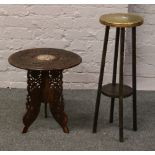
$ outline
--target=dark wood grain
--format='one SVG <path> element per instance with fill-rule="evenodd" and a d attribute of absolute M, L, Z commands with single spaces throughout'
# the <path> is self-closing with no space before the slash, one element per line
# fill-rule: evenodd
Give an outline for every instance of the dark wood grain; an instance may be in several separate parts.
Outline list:
<path fill-rule="evenodd" d="M 63 87 L 63 83 L 62 78 L 63 78 L 62 74 L 62 70 L 56 70 L 54 71 L 28 71 L 28 88 L 27 86 L 28 93 L 26 107 L 27 112 L 26 113 L 23 118 L 23 122 L 25 126 L 24 125 L 23 133 L 26 133 L 31 124 L 34 122 L 38 115 L 40 111 L 40 106 L 42 101 L 43 102 L 47 104 L 49 104 L 50 110 L 52 114 L 55 119 L 60 125 L 65 133 L 69 133 L 69 130 L 67 126 L 67 116 L 64 110 L 63 93 L 62 95 Z"/>
<path fill-rule="evenodd" d="M 102 93 L 107 96 L 109 97 L 118 98 L 119 98 L 119 84 L 110 84 L 112 83 L 102 86 Z M 128 97 L 133 94 L 133 92 L 132 88 L 126 85 L 123 85 L 123 95 L 124 99 L 126 97 Z"/>
<path fill-rule="evenodd" d="M 29 70 L 58 70 L 67 69 L 75 66 L 81 63 L 82 60 L 80 56 L 72 52 L 61 49 L 47 48 L 36 48 L 34 49 L 29 49 L 17 52 L 11 55 L 8 60 L 10 64 L 18 68 Z M 45 56 L 46 58 L 44 59 L 43 57 Z M 49 59 L 52 57 L 53 57 L 53 59 Z"/>

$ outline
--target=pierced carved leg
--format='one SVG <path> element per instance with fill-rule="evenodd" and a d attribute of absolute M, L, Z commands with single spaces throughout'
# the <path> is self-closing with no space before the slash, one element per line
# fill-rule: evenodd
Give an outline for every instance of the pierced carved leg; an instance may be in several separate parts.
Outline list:
<path fill-rule="evenodd" d="M 62 90 L 63 92 L 63 85 L 62 87 L 63 83 L 62 78 L 63 78 L 62 71 L 49 71 L 49 75 L 47 80 L 48 84 L 46 86 L 46 91 L 48 88 L 48 100 L 50 108 L 50 110 L 52 114 L 55 119 L 60 125 L 63 129 L 63 130 L 65 133 L 69 133 L 69 130 L 67 126 L 67 121 L 68 119 L 66 113 L 64 111 L 64 104 Z"/>
<path fill-rule="evenodd" d="M 41 72 L 39 71 L 28 71 L 27 76 L 27 85 L 28 83 L 27 90 L 28 91 L 26 107 L 27 111 L 23 118 L 23 122 L 25 126 L 22 133 L 26 133 L 31 124 L 34 122 L 38 115 L 40 111 L 41 99 L 42 101 L 41 94 Z"/>
<path fill-rule="evenodd" d="M 52 114 L 55 119 L 60 125 L 63 129 L 63 130 L 65 133 L 69 133 L 69 130 L 67 126 L 67 121 L 68 119 L 66 113 L 64 111 L 64 104 L 61 100 L 60 97 L 58 100 L 58 98 L 54 100 L 52 104 L 50 104 L 50 109 Z"/>

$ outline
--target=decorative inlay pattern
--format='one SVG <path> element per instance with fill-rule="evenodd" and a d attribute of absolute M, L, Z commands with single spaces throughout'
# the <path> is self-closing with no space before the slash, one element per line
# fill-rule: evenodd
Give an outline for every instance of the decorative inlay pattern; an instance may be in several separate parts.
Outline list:
<path fill-rule="evenodd" d="M 42 55 L 38 55 L 36 58 L 39 60 L 44 61 L 48 61 L 56 59 L 57 58 L 53 55 L 43 54 Z"/>

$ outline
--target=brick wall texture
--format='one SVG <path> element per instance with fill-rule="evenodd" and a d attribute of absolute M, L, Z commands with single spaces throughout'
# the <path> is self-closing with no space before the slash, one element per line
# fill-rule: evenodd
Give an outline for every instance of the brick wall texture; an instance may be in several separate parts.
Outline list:
<path fill-rule="evenodd" d="M 155 86 L 153 87 L 155 80 L 155 54 L 154 50 L 155 44 L 155 33 L 154 29 L 155 21 L 155 5 L 106 5 L 102 4 L 98 5 L 49 5 L 0 5 L 0 87 L 7 88 L 5 87 L 16 88 L 26 88 L 26 71 L 15 68 L 9 65 L 7 59 L 11 54 L 20 50 L 30 48 L 45 47 L 60 48 L 72 51 L 80 55 L 83 60 L 82 64 L 74 68 L 64 71 L 64 88 L 69 89 L 96 89 L 98 81 L 104 34 L 105 27 L 99 23 L 99 18 L 102 14 L 120 12 L 134 12 L 143 16 L 145 20 L 145 22 L 143 26 L 137 28 L 137 71 L 138 89 L 147 90 L 151 89 L 154 90 Z M 111 82 L 111 78 L 113 58 L 115 30 L 116 29 L 112 28 L 110 34 L 106 64 L 104 82 L 105 83 Z M 127 30 L 126 41 L 125 68 L 125 81 L 127 84 L 131 84 L 131 43 L 130 39 L 131 37 L 130 30 Z"/>

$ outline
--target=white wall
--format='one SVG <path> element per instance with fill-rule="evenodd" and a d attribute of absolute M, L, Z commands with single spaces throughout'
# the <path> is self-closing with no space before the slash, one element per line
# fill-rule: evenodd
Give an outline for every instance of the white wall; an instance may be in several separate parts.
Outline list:
<path fill-rule="evenodd" d="M 141 26 L 137 28 L 137 75 L 138 89 L 143 90 L 155 90 L 155 5 L 129 5 L 129 12 L 134 12 L 144 17 L 144 24 Z M 128 72 L 131 73 L 131 69 L 132 68 L 128 67 Z"/>
<path fill-rule="evenodd" d="M 5 87 L 26 88 L 26 72 L 15 68 L 9 65 L 7 61 L 9 55 L 19 50 L 37 47 L 46 47 L 61 48 L 70 50 L 81 55 L 83 62 L 82 64 L 72 69 L 66 71 L 64 75 L 64 87 L 70 89 L 95 89 L 97 85 L 98 79 L 104 35 L 104 26 L 99 23 L 99 18 L 102 14 L 116 12 L 127 12 L 129 11 L 136 12 L 145 17 L 145 24 L 137 29 L 137 42 L 138 86 L 139 89 L 155 89 L 153 86 L 155 72 L 154 65 L 154 59 L 155 57 L 153 52 L 155 44 L 154 42 L 155 34 L 154 29 L 155 5 L 83 5 L 0 5 L 0 87 Z M 106 83 L 111 81 L 112 66 L 115 29 L 113 28 L 110 32 L 110 36 L 104 82 Z M 130 80 L 131 70 L 128 64 L 130 64 L 130 53 L 127 49 L 125 69 L 126 77 L 126 82 L 130 84 Z M 130 49 L 129 39 L 126 46 Z"/>
<path fill-rule="evenodd" d="M 0 5 L 0 87 L 26 87 L 26 72 L 15 68 L 10 66 L 7 61 L 8 56 L 16 51 L 28 48 L 41 47 L 46 47 L 61 48 L 73 51 L 74 52 L 80 54 L 83 59 L 83 63 L 79 66 L 75 68 L 69 70 L 65 73 L 64 78 L 64 88 L 80 89 L 89 88 L 93 89 L 96 88 L 100 63 L 100 58 L 101 54 L 104 35 L 104 28 L 99 22 L 99 18 L 101 14 L 112 12 L 127 12 L 127 5 Z M 113 32 L 111 35 L 110 43 L 114 42 L 113 41 Z M 111 56 L 108 58 L 111 59 Z"/>

